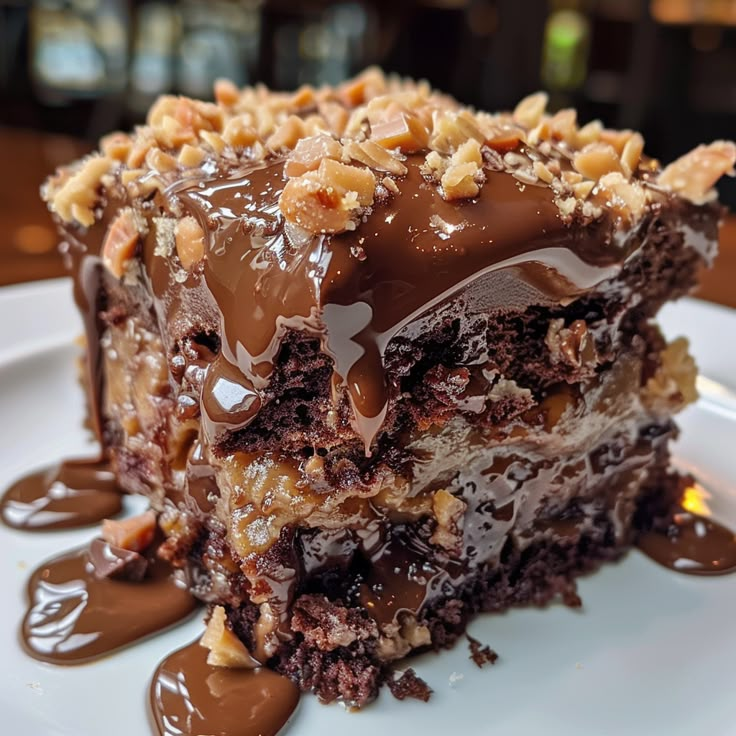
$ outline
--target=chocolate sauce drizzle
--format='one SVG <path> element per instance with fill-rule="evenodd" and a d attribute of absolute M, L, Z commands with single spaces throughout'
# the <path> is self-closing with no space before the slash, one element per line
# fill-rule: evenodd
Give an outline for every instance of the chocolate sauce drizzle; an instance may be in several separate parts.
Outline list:
<path fill-rule="evenodd" d="M 113 472 L 107 463 L 96 460 L 64 461 L 47 469 L 28 474 L 11 485 L 0 500 L 0 514 L 4 523 L 12 528 L 34 531 L 75 528 L 90 525 L 118 514 L 122 507 L 122 492 L 117 485 Z"/>
<path fill-rule="evenodd" d="M 175 624 L 193 613 L 198 604 L 188 591 L 185 581 L 175 576 L 170 566 L 156 556 L 155 547 L 146 552 L 149 564 L 147 577 L 137 583 L 96 576 L 87 546 L 59 556 L 41 565 L 31 575 L 27 590 L 29 605 L 21 629 L 21 641 L 27 653 L 34 658 L 55 664 L 77 664 L 96 659 Z"/>
<path fill-rule="evenodd" d="M 672 515 L 672 521 L 665 529 L 647 531 L 641 534 L 637 542 L 637 547 L 649 558 L 668 569 L 687 574 L 705 576 L 729 574 L 736 572 L 736 534 L 732 531 L 714 520 L 680 509 Z"/>
<path fill-rule="evenodd" d="M 207 651 L 197 641 L 167 656 L 159 665 L 151 682 L 149 699 L 152 718 L 159 736 L 195 736 L 205 733 L 215 736 L 275 736 L 288 721 L 298 704 L 299 690 L 289 679 L 266 668 L 250 669 L 234 669 L 207 665 Z"/>
<path fill-rule="evenodd" d="M 477 200 L 460 204 L 447 202 L 420 175 L 421 156 L 407 159 L 408 174 L 397 181 L 403 196 L 377 202 L 372 215 L 351 234 L 311 236 L 285 225 L 277 204 L 284 185 L 282 160 L 203 182 L 174 186 L 169 194 L 197 218 L 210 239 L 202 278 L 220 321 L 221 353 L 208 370 L 201 398 L 209 436 L 246 426 L 257 415 L 281 342 L 288 329 L 303 330 L 320 338 L 323 351 L 334 359 L 335 388 L 346 387 L 352 404 L 356 432 L 363 438 L 367 452 L 386 415 L 388 396 L 382 361 L 388 342 L 420 317 L 473 282 L 502 271 L 524 283 L 543 301 L 560 302 L 574 297 L 617 273 L 628 254 L 625 247 L 612 247 L 610 224 L 603 222 L 575 228 L 565 227 L 548 187 L 524 186 L 505 173 L 487 172 L 487 180 Z M 170 303 L 172 291 L 200 287 L 197 278 L 179 282 L 161 275 L 159 263 L 147 253 L 152 285 L 160 303 Z"/>

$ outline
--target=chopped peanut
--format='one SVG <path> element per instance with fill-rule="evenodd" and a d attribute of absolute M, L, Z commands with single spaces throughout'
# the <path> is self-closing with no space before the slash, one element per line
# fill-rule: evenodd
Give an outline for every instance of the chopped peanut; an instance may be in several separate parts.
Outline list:
<path fill-rule="evenodd" d="M 374 176 L 368 169 L 349 166 L 330 159 L 323 159 L 318 169 L 290 179 L 284 188 L 279 203 L 285 218 L 312 233 L 338 233 L 350 228 L 356 209 L 372 204 L 375 191 L 376 181 Z"/>
<path fill-rule="evenodd" d="M 194 265 L 203 259 L 205 250 L 204 241 L 204 234 L 202 229 L 193 216 L 186 216 L 177 222 L 175 233 L 175 245 L 178 256 L 182 266 L 186 271 L 190 271 Z"/>
<path fill-rule="evenodd" d="M 429 135 L 427 130 L 417 117 L 409 113 L 402 112 L 396 116 L 371 127 L 371 139 L 385 148 L 390 149 L 398 148 L 405 153 L 412 153 L 426 147 Z"/>
<path fill-rule="evenodd" d="M 51 206 L 53 210 L 64 222 L 71 222 L 76 219 L 79 223 L 85 226 L 91 226 L 95 220 L 93 209 L 97 201 L 98 195 L 98 189 L 102 176 L 110 170 L 113 161 L 109 158 L 98 155 L 93 155 L 86 159 L 78 170 L 68 177 L 57 191 L 51 196 Z"/>
<path fill-rule="evenodd" d="M 137 247 L 140 235 L 139 229 L 134 215 L 130 209 L 123 209 L 108 228 L 102 247 L 102 260 L 107 269 L 117 278 L 121 278 L 125 272 L 127 264 L 134 254 Z"/>
<path fill-rule="evenodd" d="M 289 177 L 299 176 L 307 172 L 318 168 L 322 160 L 326 158 L 338 160 L 342 157 L 342 147 L 338 141 L 326 134 L 320 134 L 315 136 L 300 139 L 286 161 L 284 172 Z"/>
<path fill-rule="evenodd" d="M 519 102 L 514 110 L 513 115 L 514 121 L 528 128 L 534 128 L 540 121 L 545 111 L 548 100 L 548 95 L 543 92 L 539 92 L 526 97 Z"/>
<path fill-rule="evenodd" d="M 585 177 L 589 179 L 596 180 L 610 172 L 621 172 L 623 171 L 620 159 L 613 147 L 608 144 L 602 143 L 593 143 L 584 147 L 580 152 L 576 153 L 573 159 L 573 165 L 576 170 Z"/>

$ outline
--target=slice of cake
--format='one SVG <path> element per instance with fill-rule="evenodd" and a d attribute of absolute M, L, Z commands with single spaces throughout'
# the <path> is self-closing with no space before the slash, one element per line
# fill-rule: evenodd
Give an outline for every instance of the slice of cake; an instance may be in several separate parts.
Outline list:
<path fill-rule="evenodd" d="M 560 597 L 575 605 L 574 576 L 622 553 L 634 541 L 633 515 L 669 487 L 668 441 L 676 432 L 671 416 L 694 397 L 695 368 L 683 340 L 667 345 L 651 320 L 664 302 L 689 292 L 699 267 L 714 257 L 720 213 L 712 186 L 735 163 L 736 147 L 723 141 L 700 147 L 665 168 L 644 154 L 639 133 L 606 129 L 597 120 L 580 127 L 573 109 L 548 114 L 543 93 L 528 97 L 511 113 L 478 113 L 419 83 L 388 78 L 373 69 L 338 87 L 281 93 L 217 83 L 214 103 L 164 96 L 151 109 L 146 126 L 103 138 L 99 152 L 56 173 L 43 193 L 59 225 L 87 331 L 90 401 L 95 424 L 122 488 L 149 496 L 167 539 L 159 553 L 190 572 L 195 595 L 225 609 L 228 623 L 252 656 L 324 698 L 360 705 L 372 698 L 394 661 L 415 650 L 448 646 L 474 613 Z"/>

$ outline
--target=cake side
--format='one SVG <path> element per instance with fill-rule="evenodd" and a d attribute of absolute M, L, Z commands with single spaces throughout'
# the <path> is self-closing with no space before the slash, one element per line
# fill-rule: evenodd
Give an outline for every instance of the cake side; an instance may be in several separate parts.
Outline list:
<path fill-rule="evenodd" d="M 88 330 L 90 381 L 103 444 L 125 489 L 148 495 L 168 538 L 160 553 L 193 573 L 195 594 L 226 609 L 230 624 L 254 655 L 328 700 L 338 697 L 359 706 L 372 697 L 393 661 L 417 649 L 449 645 L 473 613 L 562 596 L 574 604 L 574 576 L 622 553 L 633 540 L 636 508 L 670 487 L 667 441 L 676 433 L 671 416 L 694 397 L 695 367 L 682 341 L 667 346 L 651 320 L 663 302 L 687 293 L 715 251 L 720 210 L 710 187 L 733 166 L 736 148 L 725 141 L 700 148 L 664 169 L 643 155 L 641 135 L 576 123 L 573 110 L 545 114 L 543 94 L 525 99 L 513 113 L 476 113 L 420 84 L 389 79 L 372 70 L 340 87 L 284 94 L 216 86 L 216 105 L 165 97 L 152 108 L 147 127 L 104 139 L 100 153 L 50 179 L 45 194 L 62 230 Z"/>

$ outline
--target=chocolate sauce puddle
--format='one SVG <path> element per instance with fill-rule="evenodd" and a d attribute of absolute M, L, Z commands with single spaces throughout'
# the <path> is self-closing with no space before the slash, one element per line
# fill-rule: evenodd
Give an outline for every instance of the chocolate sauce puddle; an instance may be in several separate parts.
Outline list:
<path fill-rule="evenodd" d="M 119 513 L 122 507 L 122 492 L 117 485 L 112 471 L 107 463 L 95 459 L 68 461 L 27 475 L 14 483 L 5 493 L 0 501 L 0 515 L 6 526 L 27 531 L 37 531 L 74 528 L 94 524 Z"/>
<path fill-rule="evenodd" d="M 681 509 L 673 514 L 671 524 L 664 530 L 651 530 L 642 533 L 637 542 L 638 549 L 655 562 L 671 570 L 686 574 L 703 576 L 722 575 L 736 572 L 736 534 L 724 526 L 710 519 Z"/>
<path fill-rule="evenodd" d="M 169 565 L 155 556 L 155 547 L 147 552 L 149 567 L 147 577 L 140 582 L 131 582 L 95 576 L 87 547 L 68 552 L 43 564 L 32 574 L 28 584 L 29 607 L 21 626 L 21 641 L 27 653 L 36 659 L 56 664 L 76 664 L 90 661 L 171 626 L 189 615 L 198 605 L 182 581 L 175 578 Z"/>
<path fill-rule="evenodd" d="M 293 713 L 299 701 L 299 690 L 289 679 L 266 668 L 250 669 L 233 669 L 207 665 L 207 651 L 196 641 L 167 656 L 159 665 L 152 679 L 149 698 L 152 717 L 159 736 L 195 736 L 205 733 L 212 736 L 273 736 L 281 730 Z"/>

